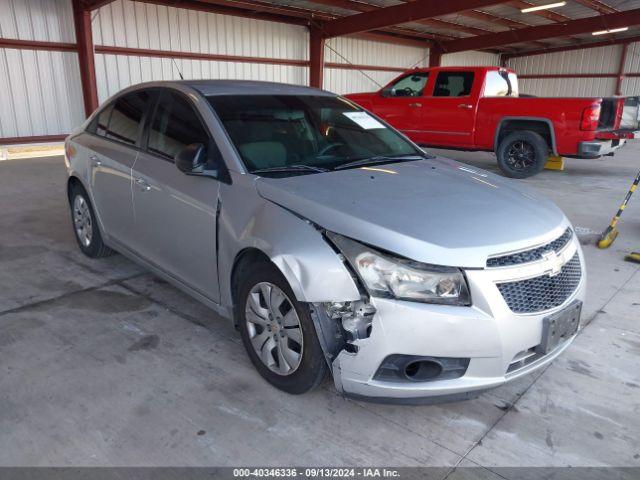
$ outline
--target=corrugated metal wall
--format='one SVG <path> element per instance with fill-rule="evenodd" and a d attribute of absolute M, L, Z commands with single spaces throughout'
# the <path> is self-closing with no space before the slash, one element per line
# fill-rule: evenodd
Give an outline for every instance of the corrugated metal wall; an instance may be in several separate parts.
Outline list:
<path fill-rule="evenodd" d="M 332 63 L 362 65 L 373 65 L 383 67 L 390 67 L 395 70 L 386 71 L 372 70 L 361 70 L 325 67 L 324 82 L 324 88 L 340 94 L 364 91 L 374 91 L 385 85 L 401 73 L 398 69 L 409 69 L 417 66 L 422 67 L 428 64 L 428 49 L 406 46 L 349 37 L 341 37 L 328 40 L 325 47 L 325 62 Z"/>
<path fill-rule="evenodd" d="M 500 66 L 500 55 L 487 52 L 470 51 L 468 52 L 460 52 L 442 55 L 441 62 L 442 66 Z"/>
<path fill-rule="evenodd" d="M 118 0 L 99 9 L 93 19 L 94 41 L 96 46 L 117 47 L 276 59 L 297 62 L 307 62 L 309 38 L 307 28 L 272 22 L 200 12 L 126 0 Z M 84 118 L 77 54 L 69 52 L 0 49 L 0 104 L 4 108 L 0 117 L 0 137 L 40 136 L 67 133 Z M 180 68 L 185 78 L 232 78 L 265 80 L 308 85 L 308 68 L 303 65 L 289 65 L 235 61 L 157 58 L 140 53 L 127 55 L 103 52 L 96 54 L 96 72 L 100 101 L 131 84 L 154 79 L 176 79 Z M 425 49 L 349 37 L 328 40 L 324 58 L 330 64 L 348 64 L 348 69 L 329 66 L 325 69 L 325 88 L 340 93 L 376 90 L 399 74 L 401 69 L 427 65 L 429 51 Z M 0 0 L 0 38 L 75 43 L 71 0 Z M 613 45 L 594 49 L 572 51 L 511 59 L 508 65 L 522 75 L 542 75 L 600 73 L 617 74 L 622 45 Z M 523 78 L 520 91 L 542 96 L 612 95 L 615 89 L 616 79 L 612 78 Z M 443 55 L 442 65 L 499 65 L 499 55 L 482 52 L 464 52 Z M 640 44 L 631 44 L 625 66 L 626 73 L 640 74 Z M 640 78 L 632 77 L 623 82 L 623 94 L 640 94 Z M 352 65 L 377 67 L 360 70 Z"/>
<path fill-rule="evenodd" d="M 520 75 L 541 75 L 606 73 L 617 74 L 622 46 L 617 44 L 610 46 L 537 55 L 510 59 L 507 63 L 508 67 L 513 69 Z M 524 78 L 520 80 L 520 92 L 538 96 L 569 97 L 614 95 L 617 79 L 609 77 L 605 78 Z"/>
<path fill-rule="evenodd" d="M 76 53 L 23 50 L 2 48 L 0 52 L 0 104 L 2 108 L 0 115 L 0 137 L 13 137 L 51 135 L 67 133 L 84 119 L 83 97 L 74 93 L 81 91 Z M 75 42 L 71 5 L 68 0 L 0 0 L 0 37 L 4 38 L 71 43 Z"/>
<path fill-rule="evenodd" d="M 0 37 L 25 40 L 32 40 L 71 43 L 75 42 L 75 33 L 73 25 L 73 14 L 70 0 L 0 0 Z"/>
<path fill-rule="evenodd" d="M 291 60 L 308 60 L 308 33 L 307 28 L 270 22 L 206 13 L 123 0 L 119 0 L 101 8 L 94 22 L 94 44 L 99 45 L 174 51 L 273 58 Z M 308 84 L 308 68 L 295 66 L 255 64 L 238 62 L 175 59 L 175 65 L 171 60 L 148 57 L 96 54 L 99 97 L 101 101 L 124 87 L 137 82 L 155 79 L 178 79 L 177 68 L 181 70 L 185 78 L 228 78 L 251 79 L 300 84 Z M 348 37 L 328 40 L 325 56 L 327 62 L 407 68 L 417 65 L 424 65 L 428 58 L 428 50 Z M 325 68 L 325 88 L 340 93 L 377 89 L 398 75 L 397 71 L 364 71 L 335 68 Z"/>
<path fill-rule="evenodd" d="M 640 43 L 636 42 L 629 45 L 625 62 L 625 73 L 640 74 Z M 640 95 L 640 78 L 638 77 L 627 78 L 622 81 L 622 95 Z"/>
<path fill-rule="evenodd" d="M 93 22 L 94 44 L 101 45 L 158 50 L 272 58 L 292 60 L 306 60 L 308 56 L 308 30 L 303 27 L 175 8 L 126 0 L 118 0 L 99 9 Z M 142 55 L 134 56 L 96 54 L 96 70 L 100 102 L 127 86 L 144 81 L 178 79 L 178 68 L 186 79 L 215 78 L 253 79 L 300 84 L 308 83 L 308 69 L 302 66 L 274 65 L 237 62 L 180 59 L 154 58 Z"/>

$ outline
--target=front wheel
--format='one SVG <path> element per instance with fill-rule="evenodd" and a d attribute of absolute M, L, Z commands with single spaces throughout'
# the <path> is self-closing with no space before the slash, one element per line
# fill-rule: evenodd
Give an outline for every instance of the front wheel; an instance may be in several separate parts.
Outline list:
<path fill-rule="evenodd" d="M 496 152 L 499 169 L 508 177 L 522 179 L 535 175 L 542 171 L 547 161 L 549 154 L 549 147 L 545 139 L 538 133 L 530 131 L 517 131 L 509 134 L 501 141 Z"/>
<path fill-rule="evenodd" d="M 251 269 L 240 282 L 237 302 L 239 325 L 243 343 L 253 364 L 260 374 L 270 383 L 281 390 L 294 394 L 304 393 L 318 386 L 327 372 L 327 365 L 316 335 L 314 326 L 308 306 L 297 301 L 285 278 L 275 266 L 265 261 L 251 267 Z"/>

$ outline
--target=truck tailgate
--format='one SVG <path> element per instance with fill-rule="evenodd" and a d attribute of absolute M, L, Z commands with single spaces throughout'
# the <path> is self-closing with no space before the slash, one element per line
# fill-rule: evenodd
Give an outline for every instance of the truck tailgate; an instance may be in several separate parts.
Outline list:
<path fill-rule="evenodd" d="M 596 138 L 602 140 L 631 139 L 638 138 L 638 131 L 640 128 L 640 97 L 608 97 L 602 99 L 600 118 L 598 124 L 598 128 L 596 134 Z"/>

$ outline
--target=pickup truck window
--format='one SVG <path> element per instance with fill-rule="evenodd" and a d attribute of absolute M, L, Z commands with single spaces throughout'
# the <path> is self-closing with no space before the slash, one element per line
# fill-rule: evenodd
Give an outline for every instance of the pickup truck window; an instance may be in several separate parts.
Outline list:
<path fill-rule="evenodd" d="M 421 96 L 428 79 L 428 73 L 424 72 L 417 72 L 406 76 L 405 76 L 395 82 L 388 91 L 390 96 L 395 97 L 412 97 Z"/>
<path fill-rule="evenodd" d="M 493 70 L 487 72 L 486 77 L 483 96 L 488 97 L 512 96 L 517 97 L 518 95 L 518 89 L 517 78 L 515 74 L 502 71 Z"/>
<path fill-rule="evenodd" d="M 433 96 L 440 97 L 457 97 L 470 95 L 471 89 L 473 84 L 474 76 L 474 72 L 454 71 L 441 71 L 436 78 L 436 84 L 434 89 Z"/>

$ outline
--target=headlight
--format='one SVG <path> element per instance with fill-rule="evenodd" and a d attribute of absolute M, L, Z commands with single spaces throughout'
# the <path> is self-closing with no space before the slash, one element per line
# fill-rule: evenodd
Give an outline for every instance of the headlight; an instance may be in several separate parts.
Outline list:
<path fill-rule="evenodd" d="M 470 296 L 466 281 L 461 270 L 456 268 L 429 265 L 393 256 L 379 251 L 373 248 L 332 232 L 327 232 L 327 236 L 338 248 L 351 264 L 369 292 L 373 296 L 383 297 L 422 302 L 455 305 L 470 305 Z"/>

